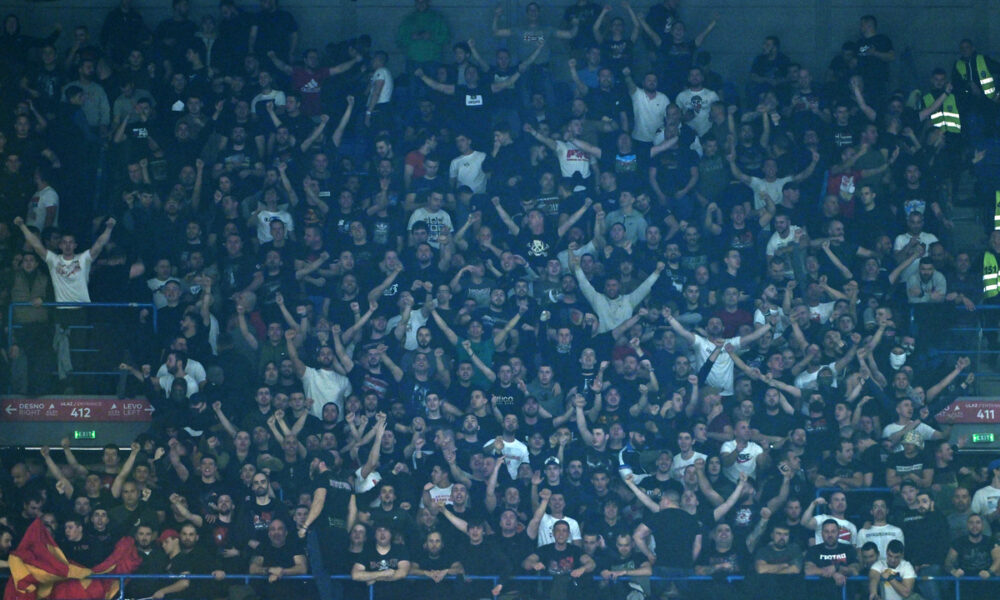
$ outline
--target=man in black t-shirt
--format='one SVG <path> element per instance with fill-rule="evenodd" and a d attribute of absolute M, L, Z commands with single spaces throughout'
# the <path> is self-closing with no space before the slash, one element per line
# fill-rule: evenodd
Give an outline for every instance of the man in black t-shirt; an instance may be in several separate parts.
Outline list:
<path fill-rule="evenodd" d="M 806 576 L 817 576 L 821 578 L 819 582 L 811 586 L 813 592 L 821 597 L 832 598 L 841 596 L 839 588 L 845 585 L 848 577 L 858 574 L 859 568 L 856 550 L 851 544 L 844 543 L 839 541 L 840 526 L 835 519 L 827 519 L 822 526 L 821 532 L 823 543 L 809 547 L 805 552 L 804 567 Z"/>
<path fill-rule="evenodd" d="M 431 581 L 418 581 L 414 589 L 423 597 L 431 597 L 435 595 L 442 597 L 454 591 L 454 582 L 446 580 L 445 577 L 457 575 L 463 572 L 462 566 L 453 550 L 445 547 L 441 532 L 437 531 L 432 531 L 427 534 L 421 549 L 414 558 L 411 564 L 410 576 L 424 576 Z"/>
<path fill-rule="evenodd" d="M 866 92 L 870 94 L 873 100 L 872 105 L 880 106 L 888 86 L 890 73 L 889 65 L 895 58 L 892 41 L 886 35 L 877 33 L 877 19 L 872 15 L 864 15 L 860 21 L 860 30 L 861 36 L 858 42 L 857 54 L 858 58 L 858 67 L 864 82 Z"/>
<path fill-rule="evenodd" d="M 796 594 L 800 588 L 803 557 L 802 549 L 796 543 L 789 543 L 790 529 L 786 524 L 779 523 L 772 527 L 770 543 L 757 549 L 754 555 L 754 576 L 751 584 L 757 591 L 757 598 L 778 597 L 800 597 Z"/>
<path fill-rule="evenodd" d="M 610 588 L 610 598 L 617 600 L 625 599 L 633 590 L 640 591 L 647 595 L 650 591 L 647 577 L 652 574 L 652 564 L 642 553 L 636 550 L 631 536 L 627 533 L 619 533 L 615 538 L 613 551 L 602 554 L 597 566 L 601 577 L 609 583 L 605 584 Z M 628 577 L 629 581 L 618 581 L 618 577 Z"/>
<path fill-rule="evenodd" d="M 728 600 L 741 597 L 731 584 L 720 578 L 731 575 L 742 575 L 746 573 L 748 558 L 745 545 L 741 543 L 734 543 L 734 535 L 731 527 L 728 523 L 720 522 L 712 529 L 710 536 L 711 542 L 708 548 L 702 550 L 699 554 L 695 570 L 696 575 L 713 575 L 713 581 L 701 589 L 703 597 L 712 597 Z"/>
<path fill-rule="evenodd" d="M 381 600 L 394 600 L 406 597 L 407 589 L 402 581 L 409 573 L 411 565 L 409 554 L 405 546 L 392 543 L 393 531 L 386 524 L 376 525 L 374 533 L 375 544 L 364 551 L 358 561 L 353 565 L 351 575 L 354 581 L 363 582 L 375 585 L 374 598 Z"/>
<path fill-rule="evenodd" d="M 983 518 L 977 514 L 971 514 L 967 520 L 967 534 L 956 539 L 952 543 L 945 561 L 945 569 L 955 577 L 971 577 L 978 576 L 984 579 L 997 576 L 1000 572 L 1000 546 L 983 534 Z M 989 595 L 991 583 L 974 583 L 962 582 L 962 598 L 984 599 L 996 596 L 994 587 L 992 595 Z"/>
<path fill-rule="evenodd" d="M 656 564 L 657 574 L 662 570 L 687 573 L 694 567 L 695 549 L 701 546 L 701 535 L 696 518 L 679 508 L 680 492 L 672 487 L 663 491 L 659 505 L 659 511 L 652 514 L 636 527 L 634 537 L 637 549 Z M 656 541 L 656 555 L 649 548 L 648 539 L 651 534 Z"/>
<path fill-rule="evenodd" d="M 305 581 L 280 581 L 284 576 L 303 575 L 308 571 L 304 549 L 297 538 L 290 537 L 286 521 L 281 519 L 273 519 L 267 527 L 267 540 L 259 545 L 253 553 L 249 570 L 251 574 L 268 576 L 266 583 L 259 581 L 256 587 L 257 594 L 262 598 L 274 600 L 301 597 L 306 594 Z"/>
<path fill-rule="evenodd" d="M 569 523 L 561 519 L 553 525 L 553 543 L 542 546 L 523 560 L 522 567 L 529 572 L 544 573 L 554 578 L 550 589 L 542 597 L 553 599 L 564 599 L 577 592 L 580 578 L 594 570 L 596 565 L 591 557 L 585 554 L 581 548 L 569 543 L 570 531 Z"/>
<path fill-rule="evenodd" d="M 276 498 L 272 497 L 269 477 L 266 473 L 260 472 L 254 475 L 251 481 L 252 502 L 243 504 L 238 513 L 235 522 L 238 547 L 242 551 L 248 549 L 255 550 L 264 539 L 270 523 L 277 518 L 283 519 L 288 523 L 292 522 L 287 510 Z"/>
<path fill-rule="evenodd" d="M 328 451 L 313 456 L 310 462 L 310 470 L 313 483 L 312 503 L 309 512 L 314 518 L 307 516 L 305 521 L 298 529 L 298 538 L 305 538 L 308 549 L 309 564 L 321 597 L 334 597 L 335 589 L 339 590 L 341 582 L 332 582 L 329 578 L 325 565 L 331 562 L 328 557 L 325 561 L 323 549 L 343 548 L 348 543 L 347 530 L 352 526 L 357 514 L 356 498 L 351 485 L 337 476 L 328 468 L 328 464 L 333 464 L 335 458 Z"/>

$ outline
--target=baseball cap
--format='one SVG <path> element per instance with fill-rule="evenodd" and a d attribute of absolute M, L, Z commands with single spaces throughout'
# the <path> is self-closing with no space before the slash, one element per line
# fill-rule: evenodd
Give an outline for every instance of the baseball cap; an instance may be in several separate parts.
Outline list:
<path fill-rule="evenodd" d="M 995 469 L 1000 469 L 1000 458 L 998 458 L 989 463 L 988 467 L 990 471 L 997 470 Z"/>
<path fill-rule="evenodd" d="M 902 442 L 904 444 L 913 444 L 922 449 L 924 445 L 924 440 L 922 436 L 918 433 L 914 431 L 911 431 L 906 433 L 903 437 Z"/>
<path fill-rule="evenodd" d="M 547 466 L 551 464 L 560 465 L 560 461 L 557 457 L 553 456 L 551 456 L 544 461 L 544 465 Z"/>
<path fill-rule="evenodd" d="M 167 539 L 172 538 L 179 538 L 179 534 L 176 530 L 172 529 L 165 529 L 160 535 L 157 539 L 157 542 L 162 542 Z"/>

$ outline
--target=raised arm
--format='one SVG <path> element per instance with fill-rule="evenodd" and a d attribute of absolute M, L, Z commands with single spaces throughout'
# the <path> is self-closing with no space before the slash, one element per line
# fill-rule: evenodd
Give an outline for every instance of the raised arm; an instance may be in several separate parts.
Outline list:
<path fill-rule="evenodd" d="M 751 185 L 751 178 L 740 170 L 740 168 L 736 165 L 735 156 L 735 150 L 733 150 L 727 157 L 732 175 L 738 180 L 746 185 Z"/>
<path fill-rule="evenodd" d="M 528 122 L 523 125 L 523 130 L 544 145 L 554 151 L 558 148 L 557 147 L 555 140 L 535 130 Z"/>
<path fill-rule="evenodd" d="M 94 243 L 90 250 L 91 260 L 96 261 L 104 247 L 109 240 L 113 229 L 116 223 L 116 219 L 113 217 L 109 217 L 106 222 L 104 230 Z"/>
<path fill-rule="evenodd" d="M 631 70 L 628 66 L 622 69 L 622 73 L 626 86 L 629 96 L 633 95 L 638 89 L 634 81 L 631 76 Z"/>
<path fill-rule="evenodd" d="M 14 224 L 20 229 L 25 240 L 42 259 L 44 261 L 48 251 L 37 236 L 26 226 L 22 217 L 19 216 L 14 219 Z"/>
<path fill-rule="evenodd" d="M 496 37 L 510 37 L 513 31 L 509 28 L 501 28 L 499 25 L 499 20 L 503 13 L 503 7 L 498 5 L 494 12 L 492 23 L 492 34 Z"/>
<path fill-rule="evenodd" d="M 655 47 L 659 47 L 662 45 L 663 41 L 660 35 L 652 29 L 644 17 L 637 20 L 643 32 L 648 36 Z"/>
<path fill-rule="evenodd" d="M 379 464 L 382 441 L 386 428 L 386 415 L 383 413 L 378 413 L 374 430 L 375 435 L 370 452 L 365 464 L 361 467 L 360 475 L 362 479 L 367 478 L 371 473 L 375 471 Z"/>
<path fill-rule="evenodd" d="M 514 317 L 510 319 L 501 331 L 494 333 L 493 338 L 494 345 L 498 347 L 501 346 L 520 321 L 523 314 L 520 310 Z"/>
<path fill-rule="evenodd" d="M 661 510 L 659 505 L 650 498 L 646 492 L 637 486 L 634 480 L 634 475 L 629 474 L 625 479 L 626 485 L 629 489 L 644 506 L 653 513 L 657 513 Z"/>
<path fill-rule="evenodd" d="M 559 227 L 556 234 L 561 238 L 571 229 L 573 225 L 583 217 L 593 204 L 592 198 L 587 197 L 584 201 L 583 205 L 576 211 L 569 216 Z"/>
<path fill-rule="evenodd" d="M 491 201 L 495 208 L 498 215 L 513 236 L 519 235 L 520 227 L 517 223 L 516 224 L 501 204 L 499 196 L 494 196 Z"/>
<path fill-rule="evenodd" d="M 530 539 L 535 540 L 538 536 L 538 531 L 541 520 L 545 514 L 552 491 L 546 488 L 539 492 L 540 501 L 533 514 L 532 518 L 529 522 L 526 528 L 526 534 Z"/>
<path fill-rule="evenodd" d="M 740 475 L 740 480 L 735 489 L 724 502 L 716 507 L 713 512 L 713 519 L 717 522 L 723 519 L 736 503 L 742 494 L 747 477 L 745 473 L 741 472 Z"/>
<path fill-rule="evenodd" d="M 419 68 L 414 71 L 414 76 L 418 77 L 423 83 L 432 89 L 446 95 L 455 95 L 456 86 L 452 84 L 443 84 L 427 76 L 422 69 Z"/>
<path fill-rule="evenodd" d="M 121 489 L 134 467 L 137 457 L 141 447 L 137 442 L 133 442 L 130 446 L 130 453 L 112 484 L 111 489 L 112 497 L 119 498 L 121 493 Z"/>
<path fill-rule="evenodd" d="M 697 35 L 694 41 L 695 46 L 699 48 L 702 46 L 704 41 L 707 36 L 716 26 L 718 17 L 713 14 L 713 18 L 703 31 Z"/>
<path fill-rule="evenodd" d="M 44 445 L 40 448 L 40 452 L 46 464 L 48 471 L 57 481 L 56 487 L 58 491 L 69 499 L 71 499 L 73 494 L 74 488 L 69 480 L 63 474 L 59 467 L 50 456 L 50 449 L 48 445 Z"/>
<path fill-rule="evenodd" d="M 689 331 L 674 317 L 669 309 L 664 309 L 666 320 L 675 333 L 684 339 L 690 344 L 694 343 L 696 338 L 694 334 Z"/>
<path fill-rule="evenodd" d="M 459 339 L 457 335 L 451 327 L 450 327 L 436 310 L 432 308 L 431 315 L 435 322 L 446 338 L 452 345 L 458 345 Z"/>

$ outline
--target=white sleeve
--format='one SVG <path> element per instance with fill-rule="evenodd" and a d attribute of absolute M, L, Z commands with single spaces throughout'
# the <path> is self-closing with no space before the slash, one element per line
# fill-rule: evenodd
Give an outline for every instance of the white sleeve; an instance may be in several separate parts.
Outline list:
<path fill-rule="evenodd" d="M 578 522 L 574 520 L 569 521 L 571 536 L 571 541 L 581 540 L 582 536 Z"/>
<path fill-rule="evenodd" d="M 972 500 L 971 507 L 972 512 L 982 515 L 987 511 L 987 508 L 985 500 L 985 495 L 981 492 L 984 490 L 979 490 L 981 491 L 977 491 Z"/>

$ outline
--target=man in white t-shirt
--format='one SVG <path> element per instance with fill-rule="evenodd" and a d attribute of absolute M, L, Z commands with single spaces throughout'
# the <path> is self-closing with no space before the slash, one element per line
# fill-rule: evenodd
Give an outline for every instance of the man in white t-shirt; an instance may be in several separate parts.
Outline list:
<path fill-rule="evenodd" d="M 485 443 L 483 448 L 487 452 L 498 458 L 502 457 L 508 469 L 508 473 L 512 479 L 517 480 L 518 471 L 521 464 L 530 461 L 530 456 L 526 445 L 515 437 L 519 427 L 519 421 L 516 414 L 508 414 L 504 416 L 502 427 L 502 435 Z"/>
<path fill-rule="evenodd" d="M 667 322 L 677 335 L 686 340 L 693 348 L 695 368 L 699 369 L 717 348 L 726 348 L 726 351 L 720 353 L 706 380 L 707 385 L 720 388 L 720 396 L 733 396 L 733 385 L 734 363 L 729 353 L 738 351 L 743 346 L 747 346 L 771 329 L 771 324 L 764 324 L 745 336 L 725 339 L 721 337 L 725 327 L 718 317 L 709 318 L 705 328 L 708 338 L 690 332 L 672 315 L 669 309 L 663 309 Z"/>
<path fill-rule="evenodd" d="M 26 218 L 26 224 L 41 231 L 48 227 L 58 227 L 59 203 L 59 195 L 48 181 L 48 167 L 42 166 L 35 170 L 34 179 L 36 191 L 29 202 Z"/>
<path fill-rule="evenodd" d="M 77 242 L 74 234 L 64 233 L 59 243 L 60 254 L 53 253 L 43 245 L 38 237 L 29 230 L 23 218 L 18 217 L 13 221 L 20 229 L 26 241 L 45 262 L 48 266 L 57 302 L 90 302 L 88 286 L 89 274 L 92 263 L 100 254 L 109 239 L 116 222 L 115 218 L 109 218 L 106 222 L 105 229 L 90 249 L 80 254 L 76 254 Z"/>
<path fill-rule="evenodd" d="M 820 155 L 816 150 L 812 150 L 812 160 L 804 170 L 791 176 L 779 178 L 777 161 L 772 158 L 765 158 L 762 164 L 763 179 L 745 174 L 737 165 L 735 151 L 730 152 L 728 159 L 732 174 L 742 183 L 750 187 L 754 192 L 755 197 L 753 211 L 757 213 L 766 208 L 773 212 L 773 207 L 767 208 L 771 203 L 778 203 L 783 197 L 785 185 L 792 182 L 799 183 L 811 177 L 820 159 Z"/>
<path fill-rule="evenodd" d="M 204 365 L 196 360 L 188 357 L 184 366 L 184 371 L 187 377 L 194 381 L 199 390 L 207 384 L 207 374 Z M 174 352 L 180 352 L 186 354 L 188 351 L 187 338 L 183 336 L 177 336 L 170 345 L 170 350 Z M 162 379 L 166 378 L 170 373 L 170 369 L 166 362 L 159 367 L 155 375 Z M 167 390 L 169 393 L 169 386 Z"/>
<path fill-rule="evenodd" d="M 632 101 L 634 118 L 634 125 L 632 133 L 632 138 L 637 141 L 652 145 L 657 131 L 661 128 L 665 121 L 667 107 L 670 103 L 669 98 L 661 92 L 657 92 L 658 80 L 654 73 L 649 73 L 644 78 L 640 89 L 631 78 L 631 72 L 629 68 L 625 68 L 622 72 Z"/>
<path fill-rule="evenodd" d="M 428 193 L 426 206 L 417 208 L 410 217 L 407 227 L 408 231 L 412 230 L 415 223 L 422 221 L 428 225 L 428 237 L 427 242 L 435 249 L 439 248 L 438 238 L 444 226 L 450 231 L 454 231 L 453 223 L 449 214 L 443 209 L 444 195 L 440 190 L 433 190 Z"/>
<path fill-rule="evenodd" d="M 372 118 L 382 113 L 391 100 L 394 89 L 394 78 L 387 67 L 388 55 L 383 51 L 378 51 L 373 54 L 371 62 L 372 73 L 369 86 L 364 124 L 369 127 L 372 125 Z"/>
<path fill-rule="evenodd" d="M 539 493 L 540 504 L 527 528 L 529 538 L 533 532 L 537 534 L 537 543 L 539 547 L 549 544 L 554 543 L 553 528 L 557 522 L 562 521 L 568 524 L 570 531 L 570 541 L 577 545 L 581 544 L 582 538 L 581 528 L 576 520 L 564 514 L 566 504 L 564 494 L 560 492 L 554 492 L 548 488 L 543 488 Z"/>
<path fill-rule="evenodd" d="M 471 138 L 467 135 L 460 133 L 455 137 L 455 143 L 460 155 L 451 161 L 449 171 L 452 187 L 467 186 L 475 193 L 482 193 L 486 192 L 487 177 L 482 167 L 486 157 L 485 152 L 473 150 Z"/>
<path fill-rule="evenodd" d="M 563 140 L 551 138 L 538 131 L 531 125 L 526 123 L 523 127 L 524 131 L 554 152 L 560 166 L 560 173 L 563 178 L 570 178 L 578 172 L 585 180 L 591 176 L 591 161 L 593 160 L 595 147 L 578 139 L 583 130 L 582 120 L 574 118 L 569 121 L 563 131 Z"/>
<path fill-rule="evenodd" d="M 709 131 L 712 125 L 709 119 L 711 105 L 721 100 L 714 91 L 703 87 L 704 77 L 700 67 L 692 67 L 688 73 L 688 88 L 679 93 L 675 102 L 682 111 L 682 120 L 700 137 Z"/>
<path fill-rule="evenodd" d="M 167 397 L 169 397 L 175 380 L 180 379 L 184 379 L 186 386 L 186 396 L 189 398 L 200 390 L 199 384 L 196 380 L 187 370 L 189 360 L 183 352 L 175 351 L 171 351 L 167 355 L 162 369 L 166 372 L 161 376 L 158 371 L 156 376 L 151 378 L 154 384 L 159 386 Z"/>
<path fill-rule="evenodd" d="M 322 419 L 322 409 L 325 404 L 332 402 L 337 405 L 340 420 L 344 418 L 344 400 L 352 391 L 350 380 L 343 374 L 336 371 L 334 367 L 334 350 L 329 346 L 322 346 L 317 353 L 317 362 L 321 368 L 307 367 L 299 357 L 295 342 L 298 332 L 293 329 L 288 329 L 285 333 L 289 358 L 292 360 L 296 374 L 302 381 L 307 401 L 311 402 L 309 409 L 311 413 L 318 418 Z M 339 332 L 331 332 L 331 335 L 339 335 Z"/>
<path fill-rule="evenodd" d="M 1000 507 L 1000 459 L 995 459 L 989 465 L 989 470 L 992 475 L 992 481 L 989 485 L 980 489 L 974 494 L 971 506 L 971 510 L 993 523 L 997 523 L 998 511 L 998 507 Z"/>
<path fill-rule="evenodd" d="M 894 256 L 897 263 L 901 263 L 913 252 L 917 252 L 920 258 L 928 256 L 930 246 L 940 240 L 934 235 L 923 231 L 924 217 L 921 212 L 911 212 L 907 218 L 906 223 L 907 232 L 896 236 L 893 246 Z M 899 278 L 900 281 L 906 281 L 919 271 L 919 261 L 914 261 L 904 269 Z"/>
<path fill-rule="evenodd" d="M 888 439 L 893 445 L 892 452 L 903 452 L 902 439 L 906 433 L 913 431 L 920 435 L 925 442 L 933 440 L 945 439 L 949 437 L 918 419 L 913 419 L 914 409 L 912 399 L 904 398 L 897 402 L 896 406 L 897 420 L 885 426 L 882 432 L 883 439 Z"/>
<path fill-rule="evenodd" d="M 693 435 L 688 431 L 680 431 L 677 435 L 677 444 L 679 451 L 673 458 L 670 473 L 671 478 L 677 481 L 682 481 L 684 473 L 688 466 L 693 465 L 698 460 L 708 460 L 705 454 L 694 451 L 693 446 Z"/>
<path fill-rule="evenodd" d="M 812 501 L 802 514 L 801 522 L 804 527 L 815 529 L 814 544 L 822 543 L 822 523 L 828 519 L 836 520 L 840 528 L 838 538 L 840 542 L 848 543 L 854 545 L 857 534 L 857 528 L 845 515 L 847 507 L 847 498 L 845 493 L 841 491 L 834 491 L 827 500 L 821 496 Z M 827 514 L 815 516 L 816 506 L 826 505 L 828 510 Z"/>
<path fill-rule="evenodd" d="M 791 252 L 793 246 L 799 244 L 799 236 L 797 235 L 800 230 L 798 226 L 791 225 L 789 216 L 786 214 L 778 214 L 774 220 L 774 226 L 775 230 L 769 239 L 766 248 L 766 255 L 770 257 Z"/>
<path fill-rule="evenodd" d="M 885 600 L 900 600 L 911 597 L 916 581 L 916 572 L 910 562 L 903 559 L 904 547 L 903 543 L 898 540 L 893 540 L 888 543 L 885 555 L 873 564 L 869 572 L 869 597 Z"/>
<path fill-rule="evenodd" d="M 48 266 L 56 301 L 68 303 L 90 303 L 88 284 L 91 265 L 97 258 L 109 240 L 116 221 L 113 217 L 106 221 L 104 230 L 90 249 L 80 254 L 76 254 L 77 242 L 75 236 L 70 233 L 64 233 L 59 242 L 60 254 L 49 251 L 34 234 L 30 231 L 21 217 L 17 217 L 14 221 L 21 231 L 26 241 L 45 262 Z M 69 330 L 67 326 L 71 324 L 79 324 L 85 318 L 79 310 L 66 308 L 57 311 L 55 333 L 53 344 L 56 349 L 58 378 L 64 381 L 73 369 L 70 351 Z"/>
<path fill-rule="evenodd" d="M 880 556 L 885 558 L 888 544 L 893 540 L 898 540 L 905 543 L 904 535 L 900 528 L 887 523 L 888 511 L 887 502 L 883 499 L 875 499 L 872 504 L 870 512 L 873 520 L 859 531 L 855 539 L 855 546 L 860 549 L 865 543 L 871 541 L 876 545 Z"/>
<path fill-rule="evenodd" d="M 261 91 L 251 99 L 251 113 L 261 116 L 258 112 L 258 107 L 262 102 L 265 106 L 269 103 L 273 103 L 274 108 L 283 109 L 286 103 L 286 98 L 285 93 L 281 90 L 273 87 L 273 78 L 269 72 L 265 70 L 261 70 L 258 75 L 258 83 Z"/>
<path fill-rule="evenodd" d="M 734 439 L 726 442 L 720 447 L 720 456 L 723 468 L 723 475 L 732 482 L 739 482 L 741 472 L 751 478 L 755 477 L 758 469 L 758 464 L 767 460 L 768 455 L 761 446 L 750 440 L 751 430 L 749 422 L 745 420 L 739 420 L 734 427 Z"/>

